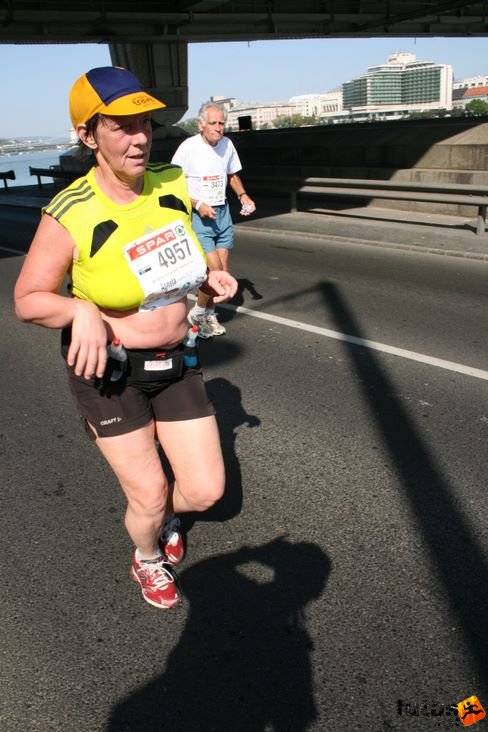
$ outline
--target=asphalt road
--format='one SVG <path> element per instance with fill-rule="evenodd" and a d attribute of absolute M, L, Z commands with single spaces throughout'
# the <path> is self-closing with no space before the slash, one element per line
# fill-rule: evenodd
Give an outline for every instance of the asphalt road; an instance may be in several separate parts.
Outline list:
<path fill-rule="evenodd" d="M 11 309 L 11 289 L 22 260 L 5 252 L 0 263 L 1 481 L 0 541 L 4 583 L 0 613 L 2 644 L 0 723 L 1 732 L 287 732 L 328 732 L 455 729 L 461 725 L 448 707 L 473 695 L 488 706 L 488 510 L 485 498 L 488 381 L 451 368 L 446 362 L 486 369 L 487 263 L 439 256 L 247 233 L 239 234 L 231 266 L 241 285 L 235 304 L 253 312 L 222 310 L 228 335 L 201 344 L 208 388 L 217 408 L 228 473 L 227 497 L 206 515 L 187 517 L 189 554 L 179 574 L 186 602 L 177 610 L 161 612 L 144 603 L 128 575 L 132 549 L 123 529 L 124 502 L 115 480 L 82 431 L 70 401 L 59 356 L 58 334 L 16 322 Z M 21 250 L 31 224 L 24 221 L 9 238 Z M 368 347 L 367 340 L 415 353 L 409 358 Z M 9 226 L 1 224 L 0 247 Z M 351 336 L 339 341 L 329 331 Z"/>

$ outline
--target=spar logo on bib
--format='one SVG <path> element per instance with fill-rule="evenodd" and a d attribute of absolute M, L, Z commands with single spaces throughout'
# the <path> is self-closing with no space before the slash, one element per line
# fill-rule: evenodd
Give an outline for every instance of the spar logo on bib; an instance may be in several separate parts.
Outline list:
<path fill-rule="evenodd" d="M 138 243 L 128 249 L 127 254 L 131 261 L 133 261 L 167 244 L 172 242 L 176 239 L 176 235 L 172 229 L 167 229 L 167 230 L 160 232 L 156 235 L 152 234 L 145 238 L 139 240 Z"/>

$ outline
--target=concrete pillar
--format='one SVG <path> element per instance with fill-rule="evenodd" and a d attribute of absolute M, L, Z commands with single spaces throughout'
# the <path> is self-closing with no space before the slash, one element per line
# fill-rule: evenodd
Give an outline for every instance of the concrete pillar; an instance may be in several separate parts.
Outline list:
<path fill-rule="evenodd" d="M 139 78 L 143 86 L 153 95 L 165 103 L 168 108 L 153 113 L 153 120 L 162 127 L 155 131 L 154 138 L 167 137 L 168 131 L 163 128 L 169 128 L 183 117 L 188 108 L 188 68 L 187 43 L 176 41 L 171 42 L 155 43 L 110 44 L 109 47 L 112 63 L 129 69 Z"/>

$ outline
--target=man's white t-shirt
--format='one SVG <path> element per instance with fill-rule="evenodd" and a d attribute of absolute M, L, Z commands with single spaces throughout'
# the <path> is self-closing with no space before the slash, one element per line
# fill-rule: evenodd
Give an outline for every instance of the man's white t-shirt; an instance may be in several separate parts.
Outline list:
<path fill-rule="evenodd" d="M 207 203 L 212 206 L 225 204 L 228 175 L 239 172 L 242 168 L 235 146 L 229 138 L 224 137 L 214 146 L 205 142 L 202 135 L 198 133 L 182 142 L 176 151 L 171 162 L 180 166 L 186 176 L 190 198 Z"/>

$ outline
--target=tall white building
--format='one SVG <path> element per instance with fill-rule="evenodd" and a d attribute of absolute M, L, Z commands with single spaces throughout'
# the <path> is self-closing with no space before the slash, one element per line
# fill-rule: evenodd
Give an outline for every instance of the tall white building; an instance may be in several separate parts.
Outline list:
<path fill-rule="evenodd" d="M 314 117 L 325 123 L 348 121 L 365 121 L 373 119 L 401 119 L 416 111 L 421 112 L 452 109 L 454 92 L 454 106 L 461 106 L 462 90 L 479 89 L 479 98 L 485 98 L 488 81 L 488 76 L 477 76 L 453 83 L 453 66 L 429 61 L 418 61 L 413 53 L 400 51 L 390 55 L 385 64 L 368 67 L 366 74 L 344 83 L 341 88 L 323 93 L 295 95 L 286 102 L 254 103 L 238 103 L 235 98 L 212 97 L 212 101 L 221 103 L 227 111 L 227 127 L 233 130 L 239 130 L 239 116 L 251 117 L 253 130 L 273 126 L 277 118 L 296 114 L 305 117 Z"/>
<path fill-rule="evenodd" d="M 450 65 L 426 61 L 417 61 L 415 55 L 407 52 L 399 52 L 389 56 L 386 64 L 369 67 L 366 74 L 343 84 L 343 106 L 348 118 L 356 120 L 400 118 L 414 111 L 427 111 L 439 109 L 452 109 L 453 70 Z"/>

